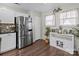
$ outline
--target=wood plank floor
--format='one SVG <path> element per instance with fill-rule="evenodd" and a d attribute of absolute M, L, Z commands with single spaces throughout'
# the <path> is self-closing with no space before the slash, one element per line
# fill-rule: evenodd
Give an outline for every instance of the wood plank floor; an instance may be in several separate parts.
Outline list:
<path fill-rule="evenodd" d="M 14 49 L 16 50 L 9 51 L 0 55 L 1 56 L 74 56 L 64 51 L 58 49 L 54 47 L 50 46 L 47 44 L 42 40 L 39 40 L 37 41 L 33 44 L 32 45 L 25 48 L 18 50 L 20 49 Z M 79 54 L 75 54 L 73 55 L 77 55 Z"/>

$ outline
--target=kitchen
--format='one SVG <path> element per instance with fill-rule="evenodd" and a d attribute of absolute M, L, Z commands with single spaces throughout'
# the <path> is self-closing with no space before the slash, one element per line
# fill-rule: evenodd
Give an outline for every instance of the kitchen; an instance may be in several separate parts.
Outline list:
<path fill-rule="evenodd" d="M 15 27 L 16 25 L 15 25 L 15 17 L 19 18 L 18 16 L 28 17 L 28 16 L 30 13 L 29 14 L 26 11 L 20 9 L 20 10 L 18 9 L 18 12 L 17 11 L 10 8 L 13 8 L 13 7 L 2 7 L 3 5 L 2 6 L 0 5 L 2 8 L 0 9 L 0 19 L 2 20 L 0 21 L 0 30 L 2 31 L 0 32 L 1 34 L 0 35 L 1 40 L 3 40 L 3 41 L 1 41 L 1 45 L 2 45 L 2 47 L 1 50 L 2 52 L 0 52 L 1 53 L 8 51 L 16 48 L 16 35 L 17 33 L 16 33 L 16 27 Z M 33 29 L 33 32 L 36 31 L 36 33 L 33 33 L 33 35 L 36 35 L 36 36 L 33 37 L 35 39 L 33 40 L 34 43 L 37 39 L 41 39 L 39 38 L 41 36 L 37 35 L 39 33 L 40 30 L 38 30 L 36 29 L 36 24 L 33 24 L 33 28 L 35 28 Z M 32 20 L 34 18 L 34 21 L 33 22 L 37 22 L 38 23 L 39 21 L 38 21 L 39 20 L 39 16 L 38 13 L 36 13 L 36 16 L 33 16 Z M 26 13 L 24 13 L 25 11 Z M 33 14 L 32 12 L 31 14 Z M 35 18 L 37 18 L 36 20 Z M 13 4 L 16 5 L 16 4 Z M 38 26 L 39 27 L 40 25 Z M 14 9 L 16 9 L 14 8 Z M 37 33 L 37 32 L 39 32 Z M 5 39 L 7 39 L 5 40 Z M 8 13 L 9 13 L 9 14 Z M 35 14 L 35 13 L 34 13 Z M 39 37 L 38 36 L 39 36 Z M 8 44 L 7 44 L 8 43 Z"/>
<path fill-rule="evenodd" d="M 72 29 L 73 27 L 76 27 L 76 26 L 72 26 L 72 27 L 71 26 L 69 27 L 69 25 L 75 25 L 76 24 L 78 28 L 79 20 L 76 21 L 77 22 L 77 24 L 76 23 L 74 23 L 75 20 L 74 19 L 78 19 L 78 16 L 76 15 L 76 17 L 74 15 L 71 14 L 74 14 L 74 13 L 77 14 L 78 13 L 79 14 L 78 6 L 79 4 L 75 4 L 73 5 L 72 4 L 70 5 L 70 4 L 64 4 L 62 3 L 62 4 L 55 4 L 55 6 L 56 8 L 54 8 L 54 4 L 51 3 L 50 4 L 43 4 L 42 2 L 41 4 L 34 4 L 32 3 L 32 4 L 28 4 L 26 3 L 26 4 L 24 4 L 22 3 L 21 5 L 20 3 L 12 3 L 10 4 L 10 3 L 8 3 L 6 4 L 5 2 L 4 4 L 0 4 L 0 6 L 1 8 L 0 8 L 0 53 L 3 53 L 8 51 L 16 49 L 16 48 L 21 48 L 21 47 L 23 48 L 27 46 L 27 48 L 30 47 L 24 44 L 25 41 L 21 41 L 20 43 L 17 42 L 19 37 L 19 34 L 20 36 L 23 35 L 22 33 L 24 33 L 24 35 L 25 37 L 24 38 L 25 38 L 26 36 L 28 37 L 26 33 L 28 32 L 26 30 L 24 30 L 24 28 L 27 29 L 27 27 L 24 25 L 27 24 L 27 22 L 29 23 L 28 21 L 25 21 L 25 19 L 27 20 L 27 19 L 29 19 L 33 21 L 29 21 L 33 23 L 29 25 L 31 26 L 32 34 L 33 36 L 31 36 L 32 38 L 31 38 L 32 40 L 31 39 L 32 42 L 31 45 L 39 40 L 41 40 L 44 39 L 44 41 L 47 41 L 45 39 L 50 39 L 48 40 L 49 41 L 49 45 L 57 48 L 57 49 L 65 50 L 67 52 L 71 54 L 74 54 L 74 50 L 76 50 L 79 51 L 79 44 L 78 44 L 79 41 L 77 37 L 77 43 L 76 44 L 74 43 L 74 36 L 71 33 L 72 33 Z M 50 31 L 50 36 L 49 37 L 45 37 L 46 26 L 51 28 L 52 31 Z M 66 19 L 66 16 L 68 17 L 68 19 L 70 19 L 71 23 L 69 23 L 69 21 L 63 21 L 63 19 Z M 71 18 L 69 18 L 69 17 L 71 17 L 71 16 L 69 16 L 69 15 L 72 15 L 72 18 L 75 18 L 71 20 Z M 21 28 L 19 28 L 20 30 L 17 29 L 18 27 L 20 27 L 20 25 L 21 25 Z M 23 9 L 24 7 L 28 7 L 26 9 Z M 70 13 L 70 14 L 68 14 L 68 16 L 67 16 L 67 12 Z M 59 41 L 56 42 L 55 40 L 57 39 Z M 58 5 L 60 5 L 61 7 L 57 7 Z M 26 31 L 26 32 L 21 32 L 21 29 L 22 31 Z M 76 48 L 74 48 L 74 45 L 76 45 Z M 56 46 L 56 43 L 58 44 L 58 46 Z M 40 48 L 40 45 L 38 44 L 39 45 L 38 48 Z M 61 14 L 61 17 L 58 16 Z M 65 42 L 65 44 L 61 42 Z M 25 46 L 23 47 L 23 43 Z M 36 7 L 40 6 L 39 8 Z M 41 11 L 39 10 L 40 7 Z M 31 8 L 29 8 L 29 5 Z M 33 8 L 33 6 L 36 6 Z M 26 9 L 29 9 L 29 10 L 26 10 Z M 21 39 L 24 37 L 21 37 Z M 22 46 L 21 46 L 21 43 L 22 43 Z M 43 8 L 42 10 L 41 8 Z M 64 14 L 66 14 L 66 16 Z M 62 15 L 64 15 L 63 17 Z M 45 18 L 47 16 L 47 18 Z M 59 19 L 61 19 L 61 21 Z M 63 27 L 62 25 L 64 25 Z M 66 39 L 66 41 L 64 41 Z M 71 39 L 70 41 L 69 39 Z M 66 44 L 66 46 L 64 46 Z M 23 19 L 24 19 L 24 22 Z M 67 46 L 70 45 L 70 46 Z M 62 5 L 64 5 L 62 6 Z M 64 6 L 66 6 L 64 7 Z M 45 8 L 45 7 L 47 7 Z M 51 7 L 49 8 L 49 7 Z M 20 19 L 18 20 L 18 19 Z M 17 24 L 19 24 L 17 25 Z M 59 26 L 59 25 L 61 25 Z M 66 26 L 66 25 L 68 25 Z M 59 38 L 61 38 L 59 39 Z M 56 39 L 54 40 L 54 39 Z M 64 39 L 62 40 L 62 39 Z M 26 42 L 28 42 L 26 41 Z M 68 42 L 66 43 L 66 42 Z M 17 45 L 19 45 L 17 46 Z M 53 5 L 53 6 L 52 5 Z M 16 7 L 15 6 L 16 6 Z M 71 7 L 71 8 L 70 8 Z M 31 8 L 32 8 L 32 9 Z M 35 9 L 34 9 L 35 8 Z M 47 9 L 48 8 L 48 9 Z M 64 11 L 63 11 L 64 10 Z M 77 11 L 76 10 L 77 10 Z M 70 12 L 69 12 L 70 11 Z M 75 12 L 76 11 L 76 12 Z M 76 13 L 77 12 L 77 13 Z M 53 16 L 52 16 L 53 15 Z M 64 18 L 65 17 L 65 18 Z M 22 20 L 21 19 L 22 19 Z M 50 19 L 50 20 L 49 20 Z M 18 20 L 18 21 L 17 21 Z M 19 20 L 20 20 L 20 21 Z M 73 21 L 72 20 L 73 20 Z M 20 22 L 20 23 L 19 23 Z M 26 22 L 26 23 L 25 23 Z M 22 24 L 21 24 L 22 23 Z M 61 27 L 60 26 L 61 26 Z M 21 32 L 21 33 L 20 33 Z M 18 34 L 17 34 L 18 33 Z M 20 34 L 19 33 L 20 33 Z M 19 39 L 20 40 L 20 39 Z M 68 40 L 67 40 L 68 39 Z M 69 41 L 68 41 L 69 40 Z M 64 45 L 63 44 L 64 44 Z M 67 45 L 68 44 L 68 45 Z M 62 46 L 61 46 L 62 45 Z M 62 46 L 63 46 L 63 47 Z M 64 48 L 65 47 L 65 48 Z M 66 48 L 67 48 L 67 49 Z M 65 49 L 66 49 L 66 50 Z"/>

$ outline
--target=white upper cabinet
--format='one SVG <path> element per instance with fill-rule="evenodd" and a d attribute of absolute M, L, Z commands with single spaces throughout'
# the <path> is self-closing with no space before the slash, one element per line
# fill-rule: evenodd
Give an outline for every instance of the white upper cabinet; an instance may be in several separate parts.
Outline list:
<path fill-rule="evenodd" d="M 14 11 L 7 9 L 0 9 L 0 19 L 2 23 L 14 23 L 14 17 L 15 15 Z"/>
<path fill-rule="evenodd" d="M 22 16 L 27 17 L 28 15 L 23 13 L 17 12 L 15 12 L 15 16 L 17 17 L 18 16 Z"/>
<path fill-rule="evenodd" d="M 0 11 L 0 21 L 3 23 L 14 23 L 14 17 L 21 16 L 29 16 L 27 14 L 15 11 L 5 8 L 1 8 Z"/>

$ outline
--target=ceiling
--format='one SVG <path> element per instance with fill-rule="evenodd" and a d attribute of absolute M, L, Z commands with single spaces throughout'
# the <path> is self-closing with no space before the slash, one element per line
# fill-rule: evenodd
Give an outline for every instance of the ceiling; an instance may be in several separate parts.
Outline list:
<path fill-rule="evenodd" d="M 66 8 L 79 8 L 79 4 L 77 3 L 21 3 L 17 4 L 11 3 L 0 3 L 0 5 L 3 5 L 7 7 L 17 8 L 18 9 L 19 8 L 20 9 L 32 11 L 45 12 L 53 10 L 54 8 L 58 8 L 59 7 L 63 9 Z"/>

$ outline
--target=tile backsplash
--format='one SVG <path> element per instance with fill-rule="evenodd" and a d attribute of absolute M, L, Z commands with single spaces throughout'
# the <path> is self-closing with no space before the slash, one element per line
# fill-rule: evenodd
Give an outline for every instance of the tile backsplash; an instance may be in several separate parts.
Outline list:
<path fill-rule="evenodd" d="M 75 29 L 72 29 L 76 27 L 61 27 L 61 30 L 58 26 L 57 28 L 51 28 L 51 31 L 54 32 L 62 34 L 72 34 L 74 30 Z"/>
<path fill-rule="evenodd" d="M 11 32 L 15 32 L 15 25 L 14 24 L 6 23 L 0 23 L 0 33 L 4 33 Z"/>

